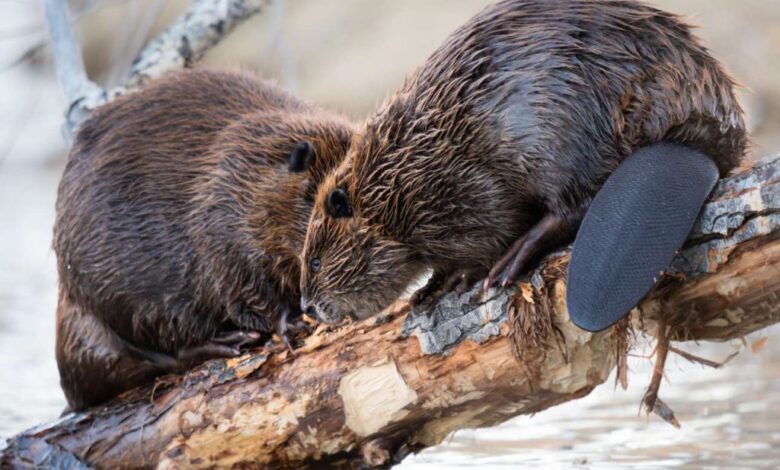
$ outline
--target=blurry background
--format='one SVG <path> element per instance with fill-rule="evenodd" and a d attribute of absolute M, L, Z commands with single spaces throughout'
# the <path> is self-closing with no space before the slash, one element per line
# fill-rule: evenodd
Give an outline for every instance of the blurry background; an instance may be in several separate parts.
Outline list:
<path fill-rule="evenodd" d="M 494 429 L 457 432 L 443 445 L 406 460 L 402 468 L 510 467 L 519 463 L 560 467 L 606 467 L 627 464 L 664 468 L 681 465 L 770 466 L 780 460 L 780 335 L 774 327 L 748 339 L 748 345 L 768 335 L 765 348 L 745 349 L 731 364 L 719 370 L 706 370 L 678 359 L 671 360 L 661 395 L 675 410 L 684 427 L 680 431 L 655 419 L 638 415 L 639 403 L 651 369 L 650 363 L 639 356 L 633 360 L 630 390 L 615 390 L 607 383 L 582 400 L 566 404 L 532 417 L 520 417 Z M 57 183 L 67 150 L 60 131 L 64 106 L 49 58 L 39 1 L 35 0 L 0 0 L 0 439 L 58 415 L 65 405 L 58 383 L 53 347 L 56 291 L 55 258 L 50 246 Z M 212 66 L 239 66 L 260 71 L 306 99 L 343 112 L 358 121 L 366 117 L 455 28 L 490 2 L 483 0 L 277 0 L 261 14 L 247 22 L 207 55 L 205 63 Z M 688 0 L 684 2 L 661 0 L 650 3 L 687 16 L 698 27 L 698 34 L 744 86 L 741 93 L 754 137 L 751 159 L 780 152 L 780 2 L 772 0 Z M 119 84 L 140 47 L 187 7 L 184 0 L 80 0 L 72 3 L 90 77 L 104 85 Z M 740 345 L 707 344 L 695 349 L 698 354 L 720 359 Z"/>

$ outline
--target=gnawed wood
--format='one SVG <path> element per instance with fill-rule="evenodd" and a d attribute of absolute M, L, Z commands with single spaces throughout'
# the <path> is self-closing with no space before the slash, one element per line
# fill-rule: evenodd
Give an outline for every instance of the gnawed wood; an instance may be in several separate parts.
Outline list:
<path fill-rule="evenodd" d="M 402 302 L 380 317 L 336 330 L 320 327 L 296 353 L 259 351 L 231 361 L 213 361 L 181 377 L 168 377 L 153 386 L 124 395 L 112 403 L 83 413 L 73 414 L 10 439 L 0 461 L 4 465 L 89 465 L 107 468 L 195 468 L 239 466 L 286 468 L 345 468 L 363 466 L 386 467 L 420 448 L 435 445 L 456 429 L 491 426 L 521 414 L 535 413 L 557 404 L 585 396 L 608 377 L 626 346 L 619 344 L 625 334 L 610 330 L 592 335 L 570 324 L 564 302 L 567 253 L 563 251 L 550 256 L 515 289 L 445 296 L 431 311 L 407 314 Z M 780 157 L 750 171 L 722 181 L 672 271 L 633 313 L 632 329 L 655 335 L 659 319 L 663 317 L 673 340 L 733 339 L 780 321 Z M 675 421 L 664 401 L 655 401 L 660 413 Z"/>

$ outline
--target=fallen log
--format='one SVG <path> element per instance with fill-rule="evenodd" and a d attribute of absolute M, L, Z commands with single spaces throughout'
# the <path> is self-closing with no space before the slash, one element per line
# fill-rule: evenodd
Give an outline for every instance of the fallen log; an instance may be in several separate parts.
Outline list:
<path fill-rule="evenodd" d="M 474 290 L 458 298 L 452 293 L 427 310 L 408 313 L 401 302 L 379 317 L 334 330 L 321 325 L 292 356 L 282 348 L 258 350 L 234 360 L 211 361 L 181 377 L 166 377 L 150 387 L 125 394 L 109 404 L 38 427 L 11 438 L 0 456 L 0 465 L 123 468 L 196 468 L 209 467 L 330 468 L 388 467 L 410 453 L 436 444 L 455 429 L 492 426 L 518 415 L 532 413 L 589 394 L 626 357 L 631 329 L 656 336 L 661 323 L 673 341 L 735 339 L 780 320 L 780 156 L 721 182 L 703 211 L 686 246 L 657 287 L 633 313 L 630 321 L 595 335 L 571 325 L 564 303 L 567 250 L 550 255 L 517 288 L 480 293 Z"/>

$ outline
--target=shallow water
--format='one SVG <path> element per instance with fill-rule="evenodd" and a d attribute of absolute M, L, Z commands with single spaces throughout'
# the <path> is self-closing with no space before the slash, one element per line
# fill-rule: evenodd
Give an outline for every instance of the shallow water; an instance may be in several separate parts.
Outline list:
<path fill-rule="evenodd" d="M 0 261 L 0 438 L 8 436 L 40 421 L 55 418 L 65 406 L 65 400 L 60 390 L 54 354 L 54 325 L 56 298 L 55 256 L 51 246 L 51 233 L 54 216 L 54 205 L 59 169 L 44 169 L 33 167 L 0 165 Z"/>
<path fill-rule="evenodd" d="M 780 336 L 776 327 L 749 338 L 749 343 L 763 336 L 770 336 L 765 348 L 755 355 L 746 348 L 724 368 L 714 371 L 672 356 L 660 395 L 675 411 L 683 427 L 678 430 L 654 417 L 639 415 L 639 402 L 653 367 L 647 359 L 632 359 L 629 390 L 614 389 L 612 380 L 583 399 L 562 405 L 530 417 L 519 417 L 495 428 L 457 431 L 441 445 L 406 459 L 399 468 L 516 468 L 517 464 L 549 468 L 609 468 L 627 466 L 638 468 L 690 468 L 713 467 L 744 468 L 776 468 L 780 459 Z M 57 181 L 61 169 L 35 165 L 0 165 L 0 346 L 0 439 L 56 417 L 65 405 L 59 386 L 53 350 L 56 291 L 55 259 L 50 244 Z M 697 353 L 712 359 L 723 359 L 740 344 L 706 344 L 691 349 Z"/>

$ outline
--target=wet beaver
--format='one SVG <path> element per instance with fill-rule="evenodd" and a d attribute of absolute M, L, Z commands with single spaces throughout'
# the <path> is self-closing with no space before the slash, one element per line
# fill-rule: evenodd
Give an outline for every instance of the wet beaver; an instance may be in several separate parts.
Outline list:
<path fill-rule="evenodd" d="M 345 155 L 354 131 L 347 120 L 304 103 L 285 92 L 246 73 L 195 70 L 177 73 L 154 82 L 138 92 L 123 96 L 97 110 L 79 129 L 59 187 L 54 238 L 60 280 L 56 351 L 63 389 L 72 410 L 97 403 L 166 372 L 182 370 L 206 358 L 237 355 L 239 346 L 268 337 L 275 330 L 284 333 L 287 318 L 299 314 L 299 258 L 317 185 Z"/>
<path fill-rule="evenodd" d="M 742 111 L 734 96 L 732 80 L 676 16 L 635 2 L 588 0 L 508 0 L 486 8 L 450 36 L 369 121 L 337 170 L 320 186 L 304 247 L 302 280 L 303 308 L 325 322 L 339 322 L 346 316 L 362 318 L 375 314 L 391 303 L 421 271 L 431 267 L 433 276 L 418 298 L 464 286 L 488 274 L 485 285 L 508 284 L 539 254 L 571 239 L 600 187 L 614 170 L 638 150 L 662 143 L 666 162 L 651 162 L 653 169 L 661 165 L 703 166 L 691 154 L 705 153 L 715 173 L 725 173 L 739 163 L 747 141 Z M 650 231 L 626 225 L 610 229 L 642 246 L 654 246 Z M 690 225 L 702 201 L 684 201 L 685 216 L 678 226 Z M 644 179 L 657 189 L 665 183 L 646 174 Z M 663 253 L 650 255 L 654 262 L 671 255 L 664 244 Z M 641 183 L 643 173 L 632 173 L 629 183 Z M 617 278 L 635 275 L 616 267 Z M 652 214 L 634 212 L 634 221 Z M 602 285 L 598 291 L 623 293 Z M 610 257 L 608 250 L 593 256 Z M 646 282 L 647 268 L 639 276 Z"/>

